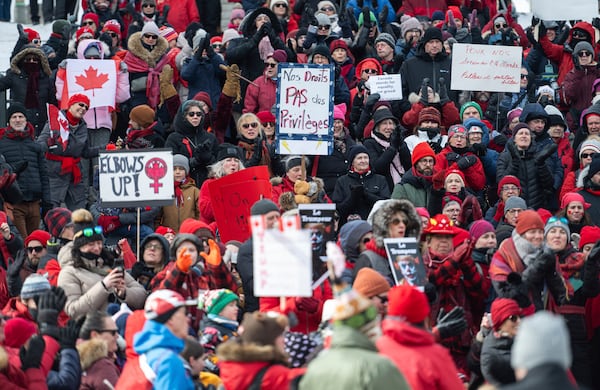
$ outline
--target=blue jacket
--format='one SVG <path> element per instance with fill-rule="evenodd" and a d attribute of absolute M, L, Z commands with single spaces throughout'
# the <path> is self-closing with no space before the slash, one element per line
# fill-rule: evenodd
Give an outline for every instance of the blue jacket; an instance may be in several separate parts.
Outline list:
<path fill-rule="evenodd" d="M 212 58 L 204 57 L 199 61 L 195 56 L 183 62 L 181 69 L 181 78 L 188 82 L 188 100 L 193 98 L 197 93 L 202 91 L 207 92 L 211 99 L 212 107 L 216 107 L 218 102 L 222 87 L 219 79 L 225 76 L 225 72 L 218 67 L 225 64 L 223 60 L 218 54 L 214 54 Z"/>
<path fill-rule="evenodd" d="M 394 8 L 391 4 L 389 0 L 378 0 L 376 10 L 373 5 L 372 0 L 364 0 L 362 6 L 359 6 L 357 0 L 349 0 L 345 7 L 347 8 L 353 7 L 355 17 L 358 21 L 359 16 L 362 12 L 362 8 L 366 6 L 375 14 L 378 19 L 379 15 L 383 10 L 386 5 L 388 9 L 387 23 L 391 23 L 395 21 L 396 16 Z M 379 24 L 378 22 L 375 24 Z"/>
<path fill-rule="evenodd" d="M 184 341 L 176 336 L 164 325 L 154 321 L 150 320 L 145 323 L 143 330 L 135 335 L 133 349 L 140 355 L 145 354 L 148 365 L 152 368 L 156 375 L 153 385 L 155 389 L 171 389 L 184 390 L 188 389 L 193 390 L 195 387 L 192 379 L 184 366 L 185 361 L 178 355 L 184 349 Z"/>

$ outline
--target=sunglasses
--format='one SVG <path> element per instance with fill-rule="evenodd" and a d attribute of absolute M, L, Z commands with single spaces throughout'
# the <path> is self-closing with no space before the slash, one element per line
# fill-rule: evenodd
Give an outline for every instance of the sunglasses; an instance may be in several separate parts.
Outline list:
<path fill-rule="evenodd" d="M 505 28 L 509 26 L 506 24 L 495 24 L 495 27 L 498 28 Z"/>
<path fill-rule="evenodd" d="M 265 62 L 265 66 L 267 67 L 274 68 L 277 66 L 277 63 L 273 63 Z"/>
<path fill-rule="evenodd" d="M 99 329 L 101 330 L 97 330 L 97 332 L 102 333 L 109 333 L 113 336 L 116 336 L 118 334 L 119 330 L 117 329 Z"/>
<path fill-rule="evenodd" d="M 522 318 L 518 315 L 512 315 L 508 317 L 508 321 L 509 320 L 512 322 L 516 322 Z"/>
<path fill-rule="evenodd" d="M 318 25 L 318 30 L 325 31 L 330 29 L 332 27 L 329 25 L 320 25 L 319 27 Z"/>
<path fill-rule="evenodd" d="M 258 123 L 257 122 L 253 122 L 251 123 L 247 123 L 240 125 L 243 127 L 241 128 L 247 129 L 251 127 L 253 128 L 257 128 L 258 127 Z"/>
<path fill-rule="evenodd" d="M 212 44 L 211 47 L 215 49 L 221 48 L 223 45 L 221 44 Z"/>
<path fill-rule="evenodd" d="M 202 117 L 203 115 L 204 114 L 200 111 L 191 111 L 187 113 L 188 118 L 189 117 L 194 117 L 194 116 L 198 117 Z"/>
<path fill-rule="evenodd" d="M 275 125 L 275 123 L 273 122 L 267 122 L 263 123 L 263 126 L 266 127 L 274 127 Z"/>
<path fill-rule="evenodd" d="M 104 229 L 100 226 L 96 226 L 94 227 L 89 227 L 85 228 L 78 232 L 74 234 L 73 238 L 81 237 L 79 236 L 91 237 L 95 234 L 102 234 Z"/>
<path fill-rule="evenodd" d="M 148 34 L 144 34 L 143 37 L 149 39 L 157 40 L 158 39 L 158 35 Z"/>
<path fill-rule="evenodd" d="M 578 53 L 579 58 L 580 57 L 587 57 L 593 55 L 590 52 L 583 50 Z"/>
<path fill-rule="evenodd" d="M 592 158 L 595 153 L 582 153 L 580 157 L 582 159 Z"/>
<path fill-rule="evenodd" d="M 82 103 L 77 103 L 79 107 L 81 107 L 87 110 L 89 108 L 86 104 Z"/>
<path fill-rule="evenodd" d="M 395 226 L 399 225 L 401 223 L 405 225 L 407 225 L 407 220 L 405 219 L 396 218 L 392 219 L 390 223 Z"/>
<path fill-rule="evenodd" d="M 82 26 L 88 26 L 95 25 L 95 22 L 93 21 L 84 21 L 83 23 L 82 21 Z"/>
<path fill-rule="evenodd" d="M 362 71 L 363 73 L 372 74 L 376 74 L 379 72 L 375 69 L 363 69 Z"/>
<path fill-rule="evenodd" d="M 558 217 L 552 216 L 554 217 L 549 218 L 547 222 L 547 224 L 550 224 L 555 222 L 559 222 L 566 225 L 568 224 L 568 220 L 564 217 Z"/>
<path fill-rule="evenodd" d="M 108 32 L 107 34 L 113 38 L 119 37 L 118 36 L 116 33 L 112 32 Z"/>
<path fill-rule="evenodd" d="M 144 4 L 143 3 L 142 8 L 155 8 L 155 5 L 153 4 Z"/>
<path fill-rule="evenodd" d="M 144 247 L 145 250 L 157 250 L 161 249 L 161 246 L 158 244 L 149 244 Z"/>
<path fill-rule="evenodd" d="M 33 44 L 40 44 L 41 42 L 41 40 L 39 39 L 34 39 L 30 42 Z"/>
<path fill-rule="evenodd" d="M 584 38 L 586 37 L 586 33 L 582 31 L 578 30 L 574 30 L 572 34 L 574 38 Z"/>
<path fill-rule="evenodd" d="M 27 247 L 27 249 L 28 253 L 32 253 L 35 252 L 39 253 L 43 251 L 44 247 L 42 246 L 34 246 L 30 247 Z"/>
<path fill-rule="evenodd" d="M 523 74 L 520 75 L 521 79 L 525 79 L 529 77 L 529 75 Z"/>
<path fill-rule="evenodd" d="M 325 12 L 331 12 L 336 10 L 332 7 L 323 7 L 319 10 Z"/>
<path fill-rule="evenodd" d="M 274 5 L 274 7 L 279 8 L 287 8 L 287 5 L 283 3 L 278 3 Z"/>

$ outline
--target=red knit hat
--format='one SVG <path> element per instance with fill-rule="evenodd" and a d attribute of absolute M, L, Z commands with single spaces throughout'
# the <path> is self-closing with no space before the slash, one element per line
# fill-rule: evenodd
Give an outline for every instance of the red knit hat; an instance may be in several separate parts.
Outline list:
<path fill-rule="evenodd" d="M 78 40 L 82 39 L 82 35 L 86 34 L 90 35 L 89 39 L 93 39 L 94 35 L 94 31 L 88 27 L 80 27 L 76 32 L 76 41 L 80 41 Z"/>
<path fill-rule="evenodd" d="M 347 53 L 349 53 L 349 48 L 346 42 L 342 39 L 337 39 L 333 41 L 332 41 L 329 48 L 331 53 L 333 53 L 335 49 L 341 48 L 345 50 L 346 50 Z"/>
<path fill-rule="evenodd" d="M 86 20 L 90 20 L 94 21 L 95 24 L 98 29 L 100 26 L 99 20 L 99 16 L 96 14 L 92 12 L 87 12 L 89 13 L 84 14 L 82 18 L 82 22 Z"/>
<path fill-rule="evenodd" d="M 210 97 L 208 93 L 204 91 L 201 91 L 194 95 L 193 100 L 199 101 L 203 102 L 208 105 L 208 106 L 212 111 L 212 102 Z"/>
<path fill-rule="evenodd" d="M 34 39 L 41 39 L 40 34 L 36 31 L 32 29 L 29 28 L 25 28 L 23 31 L 28 35 L 28 41 L 30 42 Z"/>
<path fill-rule="evenodd" d="M 33 232 L 26 237 L 24 242 L 26 247 L 31 241 L 35 240 L 38 241 L 45 247 L 47 246 L 47 241 L 51 239 L 51 234 L 43 230 L 34 230 Z"/>
<path fill-rule="evenodd" d="M 388 315 L 402 317 L 409 323 L 416 324 L 423 322 L 430 312 L 430 307 L 426 295 L 418 289 L 405 283 L 404 285 L 396 286 L 390 289 L 388 293 Z"/>
<path fill-rule="evenodd" d="M 203 237 L 210 238 L 214 239 L 215 235 L 213 231 L 210 226 L 203 222 L 192 218 L 188 218 L 182 222 L 179 229 L 179 233 L 186 233 L 193 234 L 199 237 Z"/>
<path fill-rule="evenodd" d="M 83 103 L 87 106 L 89 107 L 90 105 L 90 101 L 88 97 L 86 95 L 77 93 L 71 96 L 68 101 L 68 105 L 66 106 L 70 107 L 75 104 L 79 103 Z"/>
<path fill-rule="evenodd" d="M 521 309 L 516 301 L 512 299 L 504 298 L 498 298 L 493 301 L 491 308 L 491 314 L 493 326 L 494 330 L 498 331 L 500 327 L 510 316 L 514 315 L 521 316 Z"/>
<path fill-rule="evenodd" d="M 437 123 L 439 126 L 441 123 L 441 116 L 440 111 L 433 107 L 425 107 L 419 112 L 418 123 L 419 125 L 424 122 L 427 121 L 431 121 Z"/>
<path fill-rule="evenodd" d="M 447 195 L 442 198 L 442 209 L 444 209 L 449 203 L 456 202 L 460 206 L 462 205 L 462 201 L 459 197 L 452 195 Z"/>
<path fill-rule="evenodd" d="M 586 244 L 593 244 L 600 239 L 600 227 L 594 226 L 584 226 L 581 230 L 580 234 L 579 249 L 583 248 Z"/>
<path fill-rule="evenodd" d="M 454 174 L 459 175 L 462 180 L 464 186 L 466 182 L 466 180 L 463 172 L 457 169 L 448 169 L 445 174 L 444 178 L 444 182 L 448 177 L 449 175 Z"/>
<path fill-rule="evenodd" d="M 102 30 L 102 32 L 105 32 L 110 31 L 116 34 L 119 39 L 121 38 L 121 26 L 116 20 L 112 19 L 107 21 L 106 21 Z"/>
<path fill-rule="evenodd" d="M 423 235 L 431 234 L 454 235 L 457 233 L 454 228 L 453 223 L 446 215 L 438 214 L 430 219 L 427 227 L 423 231 Z"/>
<path fill-rule="evenodd" d="M 19 317 L 15 317 L 8 320 L 5 325 L 4 332 L 5 336 L 5 340 L 4 345 L 8 347 L 15 348 L 19 348 L 25 344 L 31 337 L 37 333 L 35 325 L 31 322 Z"/>
<path fill-rule="evenodd" d="M 174 234 L 176 234 L 174 230 L 172 228 L 163 226 L 158 226 L 155 231 L 156 234 L 164 235 L 169 233 Z"/>
<path fill-rule="evenodd" d="M 220 36 L 215 36 L 210 39 L 210 43 L 211 45 L 215 43 L 222 43 L 222 37 Z"/>
<path fill-rule="evenodd" d="M 270 112 L 272 111 L 268 111 L 264 110 L 266 111 L 261 111 L 256 114 L 261 123 L 273 122 L 274 123 L 276 119 L 274 115 Z"/>
<path fill-rule="evenodd" d="M 474 221 L 469 230 L 470 235 L 473 241 L 473 242 L 477 242 L 478 239 L 486 233 L 495 232 L 495 230 L 492 224 L 485 220 L 481 219 L 481 220 Z"/>
<path fill-rule="evenodd" d="M 413 150 L 412 155 L 412 165 L 415 166 L 419 160 L 425 157 L 431 157 L 435 159 L 435 153 L 428 143 L 426 142 L 422 142 L 415 146 Z"/>
<path fill-rule="evenodd" d="M 534 229 L 544 229 L 544 224 L 541 217 L 536 211 L 530 210 L 526 210 L 518 215 L 517 223 L 515 229 L 519 235 L 523 235 L 527 231 Z"/>
<path fill-rule="evenodd" d="M 562 197 L 561 202 L 560 209 L 564 209 L 572 202 L 577 202 L 581 203 L 586 210 L 590 208 L 591 204 L 586 202 L 581 194 L 573 192 L 568 192 L 570 193 L 567 193 Z"/>
<path fill-rule="evenodd" d="M 522 188 L 521 187 L 520 180 L 516 177 L 512 175 L 506 175 L 499 181 L 497 191 L 497 195 L 500 196 L 502 189 L 503 185 L 514 185 L 518 187 L 520 192 Z"/>

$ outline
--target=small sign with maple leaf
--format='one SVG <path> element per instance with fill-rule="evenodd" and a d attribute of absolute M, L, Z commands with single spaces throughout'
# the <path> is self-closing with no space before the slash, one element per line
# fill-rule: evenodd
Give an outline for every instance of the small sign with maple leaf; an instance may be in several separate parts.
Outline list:
<path fill-rule="evenodd" d="M 108 74 L 104 73 L 98 73 L 98 68 L 93 68 L 91 65 L 85 70 L 83 75 L 75 76 L 76 83 L 82 86 L 86 90 L 92 90 L 92 95 L 95 96 L 94 89 L 101 89 L 108 80 L 109 79 Z"/>
<path fill-rule="evenodd" d="M 90 108 L 97 107 L 115 107 L 115 100 L 117 89 L 117 66 L 115 61 L 107 59 L 103 60 L 69 59 L 67 61 L 65 86 L 68 92 L 68 96 L 78 93 L 84 94 L 90 98 Z M 64 102 L 61 101 L 61 108 L 64 108 Z"/>

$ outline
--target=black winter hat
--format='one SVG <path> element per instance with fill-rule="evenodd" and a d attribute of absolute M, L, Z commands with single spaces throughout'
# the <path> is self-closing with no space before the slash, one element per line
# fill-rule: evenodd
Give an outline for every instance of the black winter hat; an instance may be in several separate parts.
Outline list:
<path fill-rule="evenodd" d="M 365 153 L 368 154 L 368 150 L 361 144 L 354 144 L 348 151 L 348 162 L 349 166 L 352 166 L 353 161 L 357 155 L 361 153 Z"/>
<path fill-rule="evenodd" d="M 384 106 L 384 107 L 381 108 L 376 110 L 373 115 L 374 127 L 376 128 L 380 122 L 387 119 L 391 119 L 397 124 L 398 124 L 398 120 L 388 108 Z"/>
<path fill-rule="evenodd" d="M 443 43 L 443 38 L 441 30 L 435 27 L 429 27 L 425 32 L 422 38 L 422 40 L 423 44 L 428 42 L 432 40 L 436 40 L 436 39 Z"/>
<path fill-rule="evenodd" d="M 600 153 L 595 153 L 592 158 L 592 162 L 589 165 L 589 170 L 587 175 L 586 176 L 586 180 L 589 179 L 597 173 L 600 172 Z"/>
<path fill-rule="evenodd" d="M 22 103 L 18 102 L 13 102 L 8 108 L 6 112 L 6 116 L 7 122 L 7 124 L 13 114 L 18 113 L 22 113 L 27 119 L 27 112 L 26 108 Z"/>
<path fill-rule="evenodd" d="M 242 156 L 241 151 L 239 147 L 229 143 L 224 143 L 220 145 L 219 144 L 219 148 L 217 156 L 217 161 L 221 161 L 227 158 L 232 158 L 230 157 L 237 158 L 238 160 L 242 160 Z"/>
<path fill-rule="evenodd" d="M 330 64 L 334 63 L 333 62 L 330 52 L 329 48 L 325 45 L 324 44 L 320 44 L 315 47 L 312 54 L 311 61 L 312 63 L 312 58 L 314 58 L 314 55 L 318 54 L 328 58 Z"/>

